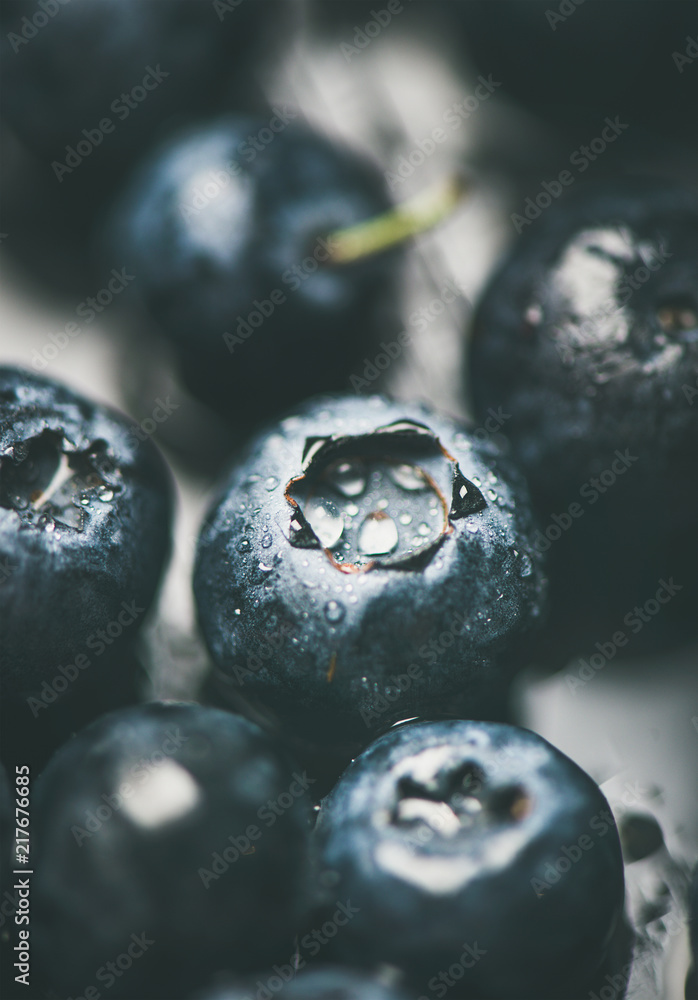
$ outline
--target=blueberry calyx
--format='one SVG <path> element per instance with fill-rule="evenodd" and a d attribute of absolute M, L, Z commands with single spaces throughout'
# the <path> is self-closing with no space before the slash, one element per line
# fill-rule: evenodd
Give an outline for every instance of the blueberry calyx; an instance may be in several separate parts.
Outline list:
<path fill-rule="evenodd" d="M 48 430 L 31 439 L 15 441 L 10 452 L 0 457 L 2 480 L 0 487 L 0 506 L 16 512 L 24 525 L 53 529 L 57 523 L 63 528 L 83 531 L 85 510 L 95 498 L 107 504 L 121 488 L 118 482 L 118 471 L 107 454 L 108 446 L 104 440 L 95 440 L 85 450 L 77 450 L 70 440 L 58 431 Z"/>
<path fill-rule="evenodd" d="M 488 506 L 478 487 L 462 475 L 458 463 L 426 425 L 404 418 L 365 434 L 316 436 L 306 438 L 302 456 L 302 474 L 289 480 L 284 495 L 292 510 L 289 539 L 296 548 L 323 548 L 331 563 L 342 572 L 361 572 L 376 568 L 408 568 L 432 555 L 452 529 L 450 521 L 475 513 Z"/>

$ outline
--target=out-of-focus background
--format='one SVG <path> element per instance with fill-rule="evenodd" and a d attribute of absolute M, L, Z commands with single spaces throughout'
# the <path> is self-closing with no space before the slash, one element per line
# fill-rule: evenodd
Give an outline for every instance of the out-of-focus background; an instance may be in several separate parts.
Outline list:
<path fill-rule="evenodd" d="M 401 202 L 455 172 L 468 178 L 467 194 L 447 221 L 415 239 L 408 253 L 401 308 L 404 326 L 412 335 L 408 351 L 390 367 L 379 386 L 400 399 L 422 399 L 459 416 L 468 416 L 460 375 L 467 325 L 474 302 L 500 254 L 517 236 L 513 217 L 567 166 L 574 150 L 597 135 L 606 114 L 615 117 L 620 109 L 608 106 L 587 125 L 565 121 L 564 106 L 545 119 L 517 101 L 505 85 L 506 58 L 489 56 L 487 32 L 468 43 L 468 25 L 440 8 L 458 5 L 423 2 L 327 3 L 293 4 L 293 28 L 276 41 L 273 58 L 257 66 L 255 84 L 271 106 L 293 106 L 315 127 L 362 150 L 382 166 L 395 199 Z M 43 196 L 33 198 L 20 144 L 8 129 L 3 131 L 4 215 L 0 293 L 0 362 L 24 365 L 124 411 L 140 422 L 149 419 L 160 398 L 177 405 L 153 434 L 177 476 L 178 505 L 175 549 L 157 609 L 141 640 L 153 697 L 193 697 L 208 663 L 197 629 L 190 581 L 197 530 L 229 448 L 228 430 L 180 387 L 169 349 L 156 335 L 126 324 L 117 298 L 75 338 L 54 350 L 57 338 L 87 293 L 102 286 L 98 263 L 82 288 L 73 282 L 66 258 L 74 237 L 69 217 L 53 248 L 42 242 Z M 679 902 L 681 880 L 698 855 L 698 650 L 687 648 L 666 657 L 613 661 L 582 687 L 571 690 L 567 671 L 548 677 L 529 669 L 518 684 L 521 720 L 572 757 L 598 781 L 617 815 L 651 812 L 662 826 L 667 850 L 628 867 L 629 906 L 644 926 L 644 953 L 653 957 L 632 975 L 628 997 L 682 998 L 688 954 L 686 919 Z M 657 108 L 656 142 L 646 120 L 631 126 L 588 167 L 589 179 L 628 169 L 695 184 L 695 143 L 673 141 L 669 109 L 662 127 L 662 107 Z M 645 53 L 685 80 L 687 100 L 694 99 L 698 81 L 698 57 L 678 68 L 672 53 L 686 53 L 687 38 L 678 33 Z M 579 0 L 560 4 L 540 5 L 541 32 L 561 35 L 585 14 Z M 641 2 L 609 1 L 609 25 L 631 44 Z M 512 45 L 512 61 L 535 64 L 535 53 Z M 589 62 L 610 58 L 601 39 L 587 51 Z M 493 2 L 506 33 L 510 4 Z M 436 125 L 447 133 L 444 142 L 428 143 Z M 197 438 L 207 461 L 196 462 Z M 56 281 L 36 277 L 47 269 Z"/>

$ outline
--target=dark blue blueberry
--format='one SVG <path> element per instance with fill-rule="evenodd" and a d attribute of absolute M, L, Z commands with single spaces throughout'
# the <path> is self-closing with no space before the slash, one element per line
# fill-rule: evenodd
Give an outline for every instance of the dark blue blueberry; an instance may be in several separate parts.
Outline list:
<path fill-rule="evenodd" d="M 322 805 L 315 832 L 324 881 L 332 898 L 349 899 L 357 912 L 331 943 L 336 959 L 359 965 L 386 962 L 399 966 L 428 996 L 546 998 L 585 996 L 605 958 L 623 910 L 624 882 L 619 838 L 608 804 L 593 780 L 572 761 L 534 733 L 503 724 L 451 721 L 403 725 L 384 735 L 355 760 Z"/>
<path fill-rule="evenodd" d="M 172 487 L 169 473 L 156 447 L 134 434 L 134 425 L 122 415 L 94 403 L 58 383 L 13 367 L 0 367 L 0 567 L 2 675 L 4 694 L 41 697 L 46 682 L 64 692 L 81 672 L 99 671 L 122 642 L 133 638 L 153 600 L 170 546 Z"/>
<path fill-rule="evenodd" d="M 181 135 L 159 150 L 135 177 L 112 214 L 112 232 L 107 244 L 106 258 L 123 257 L 138 274 L 137 291 L 152 319 L 178 347 L 184 381 L 204 402 L 243 421 L 270 415 L 318 390 L 342 388 L 373 346 L 389 332 L 394 289 L 395 254 L 381 254 L 353 264 L 331 265 L 328 237 L 335 231 L 370 219 L 390 208 L 383 177 L 370 162 L 296 122 L 298 113 L 284 104 L 269 117 L 226 117 Z"/>
<path fill-rule="evenodd" d="M 382 397 L 324 397 L 312 401 L 255 440 L 232 473 L 201 532 L 194 581 L 201 626 L 214 661 L 221 690 L 236 692 L 269 711 L 292 733 L 327 744 L 364 744 L 384 726 L 412 715 L 445 712 L 489 713 L 505 693 L 504 657 L 536 623 L 541 611 L 545 586 L 540 557 L 534 552 L 525 486 L 490 442 L 480 443 L 451 420 L 419 406 L 393 403 Z"/>
<path fill-rule="evenodd" d="M 269 973 L 261 974 L 248 981 L 222 987 L 202 995 L 196 1000 L 254 1000 L 273 997 L 279 1000 L 407 1000 L 402 991 L 388 985 L 384 981 L 387 977 L 377 977 L 359 970 L 334 966 L 320 967 L 294 973 L 291 965 L 284 965 Z"/>
<path fill-rule="evenodd" d="M 209 113 L 228 99 L 227 82 L 236 77 L 238 86 L 251 74 L 248 60 L 258 57 L 260 43 L 267 40 L 285 4 L 248 0 L 237 4 L 180 0 L 176 3 L 143 3 L 138 0 L 48 0 L 34 9 L 21 0 L 3 0 L 0 18 L 2 50 L 3 116 L 27 145 L 44 159 L 54 159 L 69 166 L 59 177 L 63 182 L 90 157 L 103 158 L 105 170 L 121 170 L 158 131 L 192 113 Z M 73 147 L 72 160 L 64 147 Z"/>
<path fill-rule="evenodd" d="M 116 996 L 137 1000 L 171 1000 L 188 995 L 220 970 L 250 971 L 291 953 L 294 928 L 301 915 L 310 806 L 279 749 L 253 724 L 233 714 L 193 705 L 156 703 L 110 714 L 94 723 L 58 752 L 35 785 L 33 820 L 34 831 L 33 940 L 38 972 L 60 995 L 83 996 L 87 987 L 113 988 Z"/>
<path fill-rule="evenodd" d="M 696 372 L 698 363 L 698 210 L 694 197 L 668 183 L 650 179 L 632 178 L 579 190 L 549 208 L 527 228 L 489 284 L 475 314 L 468 376 L 477 415 L 482 418 L 493 405 L 511 414 L 505 430 L 527 477 L 543 533 L 537 536 L 538 548 L 549 551 L 552 605 L 551 625 L 566 654 L 588 651 L 622 629 L 630 639 L 654 616 L 642 610 L 664 581 L 669 584 L 669 598 L 654 624 L 643 633 L 642 643 L 661 645 L 695 631 L 696 574 L 693 553 L 698 542 L 698 418 Z"/>

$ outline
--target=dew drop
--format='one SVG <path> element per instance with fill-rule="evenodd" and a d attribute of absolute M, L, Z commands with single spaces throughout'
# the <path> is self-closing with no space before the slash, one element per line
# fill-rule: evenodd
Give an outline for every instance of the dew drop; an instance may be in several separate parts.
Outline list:
<path fill-rule="evenodd" d="M 242 551 L 241 552 L 249 550 L 250 546 L 249 539 L 243 538 L 240 542 L 238 546 L 238 551 Z"/>
<path fill-rule="evenodd" d="M 430 533 L 430 529 L 427 523 L 423 522 L 419 524 L 417 530 L 418 534 L 422 536 L 426 536 Z"/>
<path fill-rule="evenodd" d="M 366 487 L 367 479 L 364 467 L 360 463 L 345 461 L 333 466 L 327 473 L 327 480 L 339 494 L 345 497 L 356 497 L 363 493 Z"/>
<path fill-rule="evenodd" d="M 490 499 L 494 501 L 497 497 L 497 495 L 496 491 L 492 489 L 488 489 L 487 494 Z"/>
<path fill-rule="evenodd" d="M 114 497 L 114 491 L 109 487 L 105 485 L 101 485 L 98 490 L 98 496 L 100 501 L 106 503 L 110 502 Z"/>
<path fill-rule="evenodd" d="M 90 507 L 90 498 L 88 494 L 82 493 L 79 501 L 82 506 L 86 507 Z"/>
<path fill-rule="evenodd" d="M 263 573 L 267 574 L 267 573 L 271 572 L 273 567 L 261 562 L 259 564 L 259 570 Z"/>
<path fill-rule="evenodd" d="M 388 471 L 390 477 L 397 485 L 406 490 L 411 491 L 417 491 L 424 490 L 427 485 L 425 476 L 422 470 L 418 467 L 407 464 L 402 464 L 391 466 Z"/>
<path fill-rule="evenodd" d="M 394 550 L 398 544 L 399 539 L 397 527 L 391 517 L 382 510 L 377 510 L 370 513 L 364 520 L 359 531 L 358 542 L 359 551 L 366 555 L 384 555 Z"/>
<path fill-rule="evenodd" d="M 277 488 L 279 484 L 279 480 L 273 476 L 271 476 L 266 479 L 265 483 L 265 487 L 268 492 L 271 492 Z"/>
<path fill-rule="evenodd" d="M 359 507 L 353 503 L 348 503 L 345 508 L 346 513 L 351 517 L 352 517 L 359 513 Z"/>
<path fill-rule="evenodd" d="M 324 610 L 326 619 L 331 623 L 338 623 L 344 618 L 345 612 L 344 606 L 339 602 L 335 600 L 331 600 L 326 603 Z"/>
<path fill-rule="evenodd" d="M 339 541 L 344 530 L 344 520 L 333 502 L 323 498 L 313 498 L 305 507 L 304 514 L 313 531 L 324 548 L 333 548 Z"/>
<path fill-rule="evenodd" d="M 407 512 L 404 512 L 399 515 L 398 519 L 401 524 L 406 525 L 411 524 L 412 520 L 412 515 Z"/>
<path fill-rule="evenodd" d="M 262 535 L 261 544 L 262 548 L 267 549 L 271 547 L 272 543 L 272 537 L 270 533 L 266 532 Z"/>

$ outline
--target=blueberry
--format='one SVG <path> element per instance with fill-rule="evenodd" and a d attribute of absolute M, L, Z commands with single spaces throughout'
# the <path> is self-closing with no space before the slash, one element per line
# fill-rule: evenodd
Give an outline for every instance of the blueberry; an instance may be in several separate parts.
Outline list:
<path fill-rule="evenodd" d="M 502 724 L 451 720 L 403 725 L 384 735 L 356 759 L 321 806 L 315 834 L 325 879 L 331 876 L 333 898 L 349 899 L 357 912 L 332 942 L 338 960 L 361 965 L 387 961 L 405 970 L 419 988 L 438 994 L 457 981 L 460 996 L 555 998 L 586 995 L 621 917 L 624 895 L 623 869 L 618 834 L 607 803 L 594 781 L 568 758 L 533 732 Z"/>
<path fill-rule="evenodd" d="M 261 974 L 248 982 L 223 987 L 204 994 L 196 1000 L 250 1000 L 254 997 L 273 996 L 279 1000 L 407 1000 L 401 991 L 386 984 L 383 979 L 359 970 L 335 966 L 319 967 L 293 974 L 290 966 L 285 966 L 281 971 L 286 973 L 282 981 L 278 972 Z"/>
<path fill-rule="evenodd" d="M 394 403 L 382 398 L 337 397 L 315 399 L 256 439 L 232 473 L 201 532 L 193 582 L 201 625 L 217 669 L 221 690 L 236 690 L 277 717 L 289 731 L 326 745 L 365 744 L 378 728 L 412 715 L 446 711 L 489 712 L 504 690 L 503 657 L 535 625 L 541 611 L 545 586 L 540 557 L 534 552 L 525 487 L 491 442 L 480 443 L 452 421 L 422 407 Z"/>
<path fill-rule="evenodd" d="M 79 395 L 60 384 L 17 368 L 1 367 L 0 372 L 0 587 L 3 597 L 0 637 L 3 691 L 18 697 L 44 698 L 46 684 L 63 693 L 86 667 L 99 671 L 123 641 L 133 638 L 152 602 L 170 546 L 172 494 L 171 477 L 158 451 L 149 441 L 139 439 L 128 419 Z"/>
<path fill-rule="evenodd" d="M 265 418 L 317 390 L 342 388 L 353 370 L 386 333 L 394 292 L 395 253 L 385 253 L 351 264 L 331 265 L 328 238 L 335 231 L 370 219 L 390 208 L 382 175 L 371 163 L 295 121 L 298 113 L 285 106 L 268 117 L 226 117 L 175 138 L 157 152 L 137 174 L 115 208 L 106 257 L 128 259 L 138 275 L 138 293 L 149 314 L 178 348 L 183 376 L 190 389 L 206 403 L 241 421 Z"/>
<path fill-rule="evenodd" d="M 101 159 L 106 170 L 118 170 L 168 124 L 190 114 L 209 113 L 228 99 L 226 84 L 236 67 L 237 92 L 249 71 L 248 59 L 258 57 L 260 43 L 269 39 L 270 28 L 283 12 L 284 4 L 245 0 L 244 4 L 228 5 L 185 0 L 174 3 L 143 3 L 138 0 L 49 0 L 40 8 L 31 8 L 22 0 L 3 0 L 2 11 L 3 116 L 31 150 L 68 168 L 58 176 L 63 183 L 89 158 Z"/>
<path fill-rule="evenodd" d="M 87 987 L 118 984 L 118 997 L 173 1000 L 202 985 L 218 970 L 249 971 L 290 953 L 295 924 L 303 909 L 302 894 L 310 809 L 293 778 L 283 754 L 254 724 L 229 713 L 187 704 L 155 703 L 109 714 L 97 721 L 59 751 L 34 786 L 34 949 L 41 975 L 60 994 L 83 995 Z"/>
<path fill-rule="evenodd" d="M 641 609 L 665 579 L 674 593 L 651 629 L 647 628 L 642 641 L 664 644 L 695 631 L 696 574 L 693 554 L 698 536 L 698 467 L 695 461 L 698 436 L 696 369 L 698 362 L 698 209 L 694 198 L 666 181 L 632 178 L 581 189 L 547 209 L 523 234 L 488 285 L 474 317 L 469 376 L 477 416 L 483 417 L 491 406 L 502 406 L 512 417 L 505 429 L 527 477 L 543 531 L 537 538 L 538 548 L 549 551 L 553 625 L 567 652 L 579 652 L 623 629 L 631 637 L 653 617 L 641 611 L 624 624 L 634 605 Z"/>

